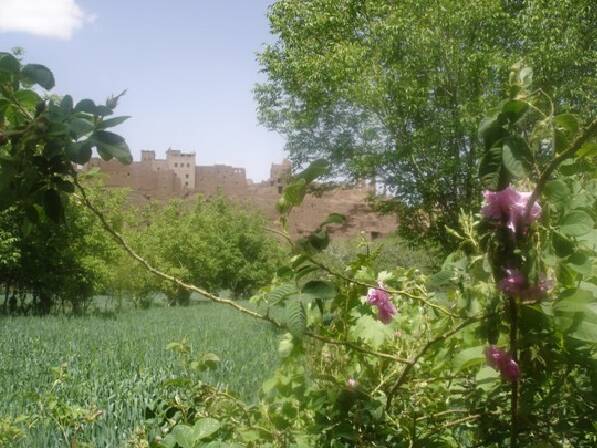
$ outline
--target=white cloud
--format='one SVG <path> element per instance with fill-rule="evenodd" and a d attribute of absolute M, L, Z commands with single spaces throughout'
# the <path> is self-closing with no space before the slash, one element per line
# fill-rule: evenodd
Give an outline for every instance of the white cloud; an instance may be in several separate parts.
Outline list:
<path fill-rule="evenodd" d="M 74 31 L 87 22 L 92 22 L 94 17 L 83 12 L 74 0 L 0 0 L 0 32 L 24 32 L 37 35 L 54 37 L 67 40 L 71 38 Z"/>

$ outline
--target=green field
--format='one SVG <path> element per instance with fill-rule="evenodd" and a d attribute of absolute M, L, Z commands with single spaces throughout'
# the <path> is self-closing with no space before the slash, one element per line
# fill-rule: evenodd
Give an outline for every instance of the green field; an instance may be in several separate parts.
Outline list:
<path fill-rule="evenodd" d="M 111 319 L 97 316 L 79 318 L 57 317 L 28 317 L 4 318 L 0 320 L 0 417 L 39 413 L 39 405 L 33 397 L 35 393 L 50 389 L 53 379 L 51 368 L 66 363 L 69 377 L 64 394 L 70 403 L 86 407 L 95 406 L 104 413 L 86 435 L 91 437 L 93 447 L 122 447 L 132 431 L 142 422 L 144 406 L 161 390 L 162 381 L 174 375 L 179 367 L 176 355 L 165 348 L 168 343 L 186 337 L 196 353 L 211 352 L 217 354 L 222 361 L 217 369 L 205 377 L 212 383 L 227 387 L 249 401 L 256 398 L 263 379 L 269 375 L 277 362 L 276 336 L 268 327 L 224 307 L 205 303 L 185 308 L 158 307 L 145 311 L 132 311 L 119 314 Z M 19 447 L 65 447 L 58 431 L 35 426 Z"/>

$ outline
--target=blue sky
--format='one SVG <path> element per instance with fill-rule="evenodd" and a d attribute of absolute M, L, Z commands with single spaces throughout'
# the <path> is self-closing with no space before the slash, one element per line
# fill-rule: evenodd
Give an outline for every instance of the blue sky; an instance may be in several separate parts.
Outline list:
<path fill-rule="evenodd" d="M 19 45 L 25 49 L 25 62 L 41 63 L 51 68 L 56 78 L 55 94 L 72 94 L 75 100 L 86 96 L 102 103 L 109 95 L 128 89 L 117 110 L 117 115 L 131 115 L 132 119 L 115 130 L 126 137 L 136 159 L 141 149 L 154 149 L 162 156 L 168 147 L 196 152 L 198 165 L 221 163 L 247 168 L 248 177 L 260 180 L 268 177 L 270 163 L 283 158 L 283 139 L 258 125 L 255 102 L 251 90 L 255 83 L 263 79 L 254 56 L 264 43 L 271 40 L 266 14 L 269 0 L 0 0 L 0 52 Z"/>

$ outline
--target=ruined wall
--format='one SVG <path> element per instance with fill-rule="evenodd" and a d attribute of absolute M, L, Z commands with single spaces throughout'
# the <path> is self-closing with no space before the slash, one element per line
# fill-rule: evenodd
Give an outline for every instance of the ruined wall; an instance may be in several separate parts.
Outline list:
<path fill-rule="evenodd" d="M 247 179 L 245 169 L 221 165 L 196 167 L 192 164 L 195 159 L 194 153 L 184 154 L 179 151 L 169 150 L 166 160 L 155 159 L 155 151 L 142 151 L 142 161 L 125 166 L 115 161 L 106 162 L 99 159 L 92 159 L 88 166 L 100 168 L 106 175 L 106 185 L 110 187 L 125 187 L 134 190 L 131 199 L 137 203 L 152 199 L 164 200 L 172 198 L 187 198 L 191 200 L 199 194 L 208 197 L 220 193 L 250 210 L 260 211 L 272 226 L 276 226 L 279 218 L 276 206 L 290 171 L 290 164 L 287 160 L 280 164 L 272 164 L 270 180 L 254 183 Z M 385 236 L 397 229 L 397 222 L 394 216 L 380 215 L 372 211 L 367 204 L 367 197 L 370 191 L 365 184 L 342 188 L 324 192 L 321 197 L 306 196 L 302 205 L 291 212 L 289 230 L 294 237 L 302 236 L 312 231 L 333 212 L 345 214 L 349 220 L 343 225 L 332 226 L 332 234 L 341 237 L 350 237 L 358 235 L 363 231 L 370 240 Z M 184 185 L 194 178 L 194 184 Z M 188 173 L 192 166 L 193 175 Z"/>
<path fill-rule="evenodd" d="M 237 197 L 242 196 L 246 193 L 248 182 L 246 176 L 246 170 L 243 168 L 236 168 L 223 165 L 217 165 L 213 166 L 200 166 L 196 167 L 195 172 L 196 183 L 195 184 L 195 191 L 206 196 L 214 195 L 219 191 L 226 195 Z"/>

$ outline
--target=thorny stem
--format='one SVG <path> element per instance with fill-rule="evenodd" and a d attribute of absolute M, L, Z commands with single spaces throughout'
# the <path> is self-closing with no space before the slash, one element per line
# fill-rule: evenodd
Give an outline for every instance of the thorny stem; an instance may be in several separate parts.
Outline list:
<path fill-rule="evenodd" d="M 519 418 L 519 379 L 517 378 L 512 382 L 511 391 L 511 431 L 510 448 L 518 448 Z M 510 350 L 512 358 L 518 364 L 518 340 L 519 318 L 519 308 L 517 300 L 515 297 L 509 297 L 510 327 Z"/>

